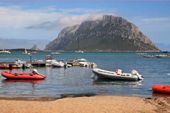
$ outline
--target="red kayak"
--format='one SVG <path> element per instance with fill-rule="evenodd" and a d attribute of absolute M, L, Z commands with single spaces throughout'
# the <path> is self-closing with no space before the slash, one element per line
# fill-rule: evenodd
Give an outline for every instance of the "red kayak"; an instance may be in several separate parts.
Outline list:
<path fill-rule="evenodd" d="M 164 85 L 156 84 L 152 86 L 152 89 L 154 93 L 159 93 L 166 94 L 170 94 L 170 85 Z"/>
<path fill-rule="evenodd" d="M 43 75 L 33 71 L 32 73 L 23 72 L 19 73 L 13 73 L 9 71 L 3 71 L 1 74 L 2 76 L 8 79 L 12 79 L 25 80 L 42 80 L 46 78 L 47 77 Z"/>

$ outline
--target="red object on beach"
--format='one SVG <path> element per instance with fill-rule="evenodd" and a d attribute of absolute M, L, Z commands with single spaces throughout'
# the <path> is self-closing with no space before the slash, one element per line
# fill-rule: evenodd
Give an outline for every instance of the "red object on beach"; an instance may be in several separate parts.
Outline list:
<path fill-rule="evenodd" d="M 10 67 L 8 64 L 0 64 L 0 69 L 9 69 Z M 12 69 L 17 69 L 18 68 L 16 64 L 12 64 L 11 67 Z"/>
<path fill-rule="evenodd" d="M 42 80 L 46 78 L 46 76 L 42 75 L 43 74 L 33 73 L 22 72 L 20 73 L 13 73 L 9 71 L 3 71 L 1 74 L 2 76 L 8 79 L 12 79 L 25 80 Z"/>
<path fill-rule="evenodd" d="M 164 85 L 156 84 L 152 86 L 152 91 L 155 93 L 170 94 L 170 85 Z"/>

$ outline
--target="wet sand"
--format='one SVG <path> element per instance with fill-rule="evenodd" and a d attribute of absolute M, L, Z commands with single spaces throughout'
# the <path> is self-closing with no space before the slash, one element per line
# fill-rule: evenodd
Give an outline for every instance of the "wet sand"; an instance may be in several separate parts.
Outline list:
<path fill-rule="evenodd" d="M 30 100 L 16 99 L 5 99 L 1 98 L 0 101 L 1 108 L 0 112 L 3 113 L 162 113 L 170 113 L 170 97 L 147 98 L 135 97 L 115 96 L 93 96 L 91 97 L 77 97 L 71 98 L 71 97 L 60 99 L 47 101 L 43 100 L 44 101 L 38 100 L 39 101 L 34 100 Z"/>

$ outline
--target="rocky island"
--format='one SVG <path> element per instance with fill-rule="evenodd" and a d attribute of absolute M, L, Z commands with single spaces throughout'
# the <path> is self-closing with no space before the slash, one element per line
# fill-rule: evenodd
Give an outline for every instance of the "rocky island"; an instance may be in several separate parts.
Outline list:
<path fill-rule="evenodd" d="M 58 37 L 51 42 L 46 46 L 46 50 L 65 51 L 76 51 L 81 50 L 87 52 L 159 52 L 160 50 L 154 45 L 152 41 L 139 30 L 137 26 L 123 18 L 110 15 L 104 15 L 102 19 L 85 21 L 78 25 L 73 26 L 64 28 L 59 34 Z"/>

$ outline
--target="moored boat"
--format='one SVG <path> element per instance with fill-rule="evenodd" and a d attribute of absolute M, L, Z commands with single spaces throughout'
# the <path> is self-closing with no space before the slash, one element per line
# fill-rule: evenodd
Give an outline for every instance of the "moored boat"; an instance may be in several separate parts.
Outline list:
<path fill-rule="evenodd" d="M 84 51 L 80 50 L 74 52 L 78 53 L 84 53 Z"/>
<path fill-rule="evenodd" d="M 109 71 L 97 68 L 94 68 L 93 70 L 93 74 L 94 72 L 96 74 L 98 78 L 107 79 L 114 80 L 129 81 L 134 81 L 143 80 L 143 76 L 139 74 L 136 70 L 132 70 L 132 72 L 130 73 L 123 73 L 122 70 L 118 69 L 116 72 L 112 71 Z"/>
<path fill-rule="evenodd" d="M 51 52 L 52 55 L 56 55 L 61 54 L 60 52 Z"/>
<path fill-rule="evenodd" d="M 26 63 L 28 62 L 17 59 L 15 62 L 15 63 L 18 69 L 19 68 L 23 68 L 21 67 L 28 68 L 32 67 L 31 63 Z"/>
<path fill-rule="evenodd" d="M 1 50 L 0 53 L 5 53 L 10 54 L 11 52 L 7 50 Z"/>
<path fill-rule="evenodd" d="M 0 69 L 11 69 L 9 68 L 13 69 L 17 69 L 19 67 L 15 64 L 8 64 L 2 63 L 4 64 L 0 64 Z"/>
<path fill-rule="evenodd" d="M 3 71 L 1 74 L 2 76 L 8 79 L 12 79 L 23 80 L 42 80 L 46 78 L 46 76 L 38 73 L 36 70 L 33 70 L 32 73 L 24 72 L 17 73 L 13 73 L 9 71 Z"/>
<path fill-rule="evenodd" d="M 157 58 L 170 58 L 170 55 L 168 54 L 160 54 L 155 56 Z"/>
<path fill-rule="evenodd" d="M 30 53 L 26 50 L 26 47 L 23 53 L 23 54 L 30 55 L 32 54 Z"/>
<path fill-rule="evenodd" d="M 152 91 L 155 93 L 168 94 L 170 94 L 170 85 L 166 85 L 156 84 L 152 86 Z"/>
<path fill-rule="evenodd" d="M 60 68 L 64 67 L 65 63 L 64 65 L 64 62 L 60 61 L 55 61 L 57 60 L 53 61 L 51 62 L 53 63 L 51 63 L 53 67 L 57 67 Z"/>

